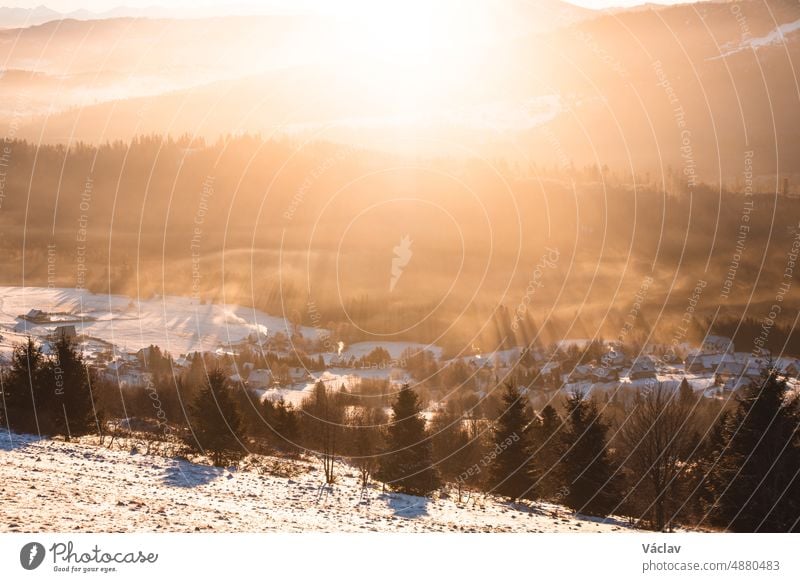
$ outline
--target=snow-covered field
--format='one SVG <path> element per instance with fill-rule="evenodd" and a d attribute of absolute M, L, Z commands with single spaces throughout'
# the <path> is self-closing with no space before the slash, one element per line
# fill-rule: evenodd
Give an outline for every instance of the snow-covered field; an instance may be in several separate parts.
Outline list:
<path fill-rule="evenodd" d="M 279 476 L 257 468 L 282 462 L 275 458 L 263 457 L 260 465 L 245 462 L 246 468 L 230 471 L 166 457 L 148 455 L 115 446 L 113 450 L 95 444 L 39 440 L 33 436 L 2 433 L 0 439 L 0 532 L 190 532 L 194 531 L 221 532 L 381 531 L 386 532 L 606 532 L 627 530 L 624 525 L 612 520 L 607 523 L 571 515 L 562 507 L 539 503 L 530 508 L 512 505 L 492 497 L 478 497 L 466 504 L 447 497 L 431 499 L 381 492 L 380 488 L 371 488 L 363 495 L 354 471 L 339 465 L 340 482 L 330 489 L 322 487 L 321 469 L 309 461 L 282 461 L 292 469 L 291 475 Z"/>
<path fill-rule="evenodd" d="M 176 356 L 196 351 L 212 351 L 242 341 L 256 332 L 271 336 L 278 332 L 288 335 L 292 328 L 284 318 L 270 315 L 254 309 L 237 305 L 201 304 L 198 300 L 187 297 L 166 296 L 136 300 L 125 296 L 97 294 L 78 289 L 33 287 L 0 287 L 0 356 L 8 356 L 14 344 L 23 342 L 28 334 L 41 337 L 47 336 L 59 325 L 75 325 L 77 333 L 106 341 L 122 351 L 133 352 L 151 345 L 156 345 Z M 399 359 L 405 349 L 430 349 L 438 358 L 442 348 L 411 342 L 376 341 L 346 345 L 340 356 L 331 352 L 322 355 L 328 364 L 337 359 L 360 358 L 378 347 L 386 348 L 393 359 Z M 70 314 L 53 317 L 60 320 L 37 325 L 19 318 L 33 309 L 49 313 Z M 317 337 L 320 330 L 302 325 L 298 331 L 308 339 Z"/>
<path fill-rule="evenodd" d="M 684 377 L 694 391 L 706 393 L 713 390 L 715 386 L 715 380 L 713 376 L 705 376 L 693 374 L 657 374 L 655 379 L 641 379 L 631 380 L 625 377 L 618 382 L 601 383 L 597 382 L 581 382 L 565 383 L 561 389 L 564 394 L 579 390 L 587 394 L 594 392 L 612 392 L 621 387 L 628 388 L 646 389 L 658 383 L 677 390 Z"/>
<path fill-rule="evenodd" d="M 413 352 L 420 351 L 430 351 L 437 359 L 441 357 L 442 348 L 434 345 L 413 342 L 393 341 L 371 341 L 369 342 L 359 342 L 345 346 L 340 356 L 331 354 L 329 360 L 326 355 L 326 363 L 335 363 L 336 359 L 346 359 L 352 357 L 359 358 L 367 355 L 375 349 L 381 347 L 387 350 L 391 358 L 397 360 L 401 359 L 404 351 L 409 350 Z"/>
<path fill-rule="evenodd" d="M 314 380 L 290 387 L 262 389 L 254 390 L 262 399 L 268 398 L 274 401 L 281 399 L 298 407 L 312 392 L 317 382 L 321 380 L 331 389 L 338 389 L 344 386 L 347 390 L 352 390 L 364 379 L 390 380 L 398 385 L 412 380 L 402 368 L 385 368 L 332 368 L 321 373 L 317 372 L 312 374 Z"/>
<path fill-rule="evenodd" d="M 34 308 L 45 312 L 61 312 L 73 314 L 76 319 L 68 323 L 76 326 L 78 333 L 100 338 L 121 348 L 134 351 L 150 345 L 157 345 L 173 354 L 189 353 L 195 351 L 212 351 L 220 346 L 240 341 L 256 331 L 284 332 L 291 329 L 283 318 L 270 316 L 256 310 L 236 305 L 201 304 L 198 300 L 185 297 L 164 297 L 136 300 L 124 296 L 96 294 L 77 289 L 29 287 L 0 287 L 0 323 L 6 333 L 19 323 L 18 317 Z M 56 322 L 41 325 L 27 324 L 31 335 L 43 335 L 55 328 Z M 316 332 L 312 327 L 302 327 L 300 333 L 311 338 Z"/>

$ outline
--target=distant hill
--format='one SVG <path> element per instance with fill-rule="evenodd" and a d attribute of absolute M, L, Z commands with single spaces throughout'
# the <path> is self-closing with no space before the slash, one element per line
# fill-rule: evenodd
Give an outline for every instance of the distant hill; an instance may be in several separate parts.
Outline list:
<path fill-rule="evenodd" d="M 36 25 L 63 17 L 64 16 L 60 13 L 41 5 L 37 7 L 29 9 L 18 7 L 0 7 L 0 28 L 15 28 Z"/>
<path fill-rule="evenodd" d="M 606 12 L 590 11 L 556 1 L 496 3 L 489 16 L 503 25 L 494 27 L 468 17 L 459 25 L 446 22 L 440 34 L 470 38 L 471 31 L 498 30 L 502 33 L 473 41 L 465 57 L 439 65 L 435 51 L 427 62 L 404 64 L 383 62 L 357 43 L 350 45 L 332 17 L 262 16 L 178 20 L 120 18 L 91 22 L 65 20 L 0 33 L 0 60 L 9 68 L 0 79 L 1 116 L 17 115 L 20 136 L 51 141 L 128 139 L 139 133 L 196 133 L 210 139 L 226 133 L 313 135 L 324 127 L 324 138 L 377 148 L 396 147 L 412 135 L 417 148 L 453 146 L 450 154 L 462 149 L 543 164 L 606 165 L 628 173 L 662 175 L 664 182 L 694 180 L 732 185 L 742 175 L 745 151 L 754 151 L 754 168 L 760 176 L 783 175 L 800 178 L 792 164 L 800 153 L 800 128 L 795 121 L 800 91 L 793 64 L 800 56 L 800 5 L 791 0 L 713 2 Z M 469 9 L 482 10 L 488 6 L 480 0 Z"/>
<path fill-rule="evenodd" d="M 173 17 L 178 14 L 176 10 L 158 6 L 140 7 L 118 6 L 107 10 L 97 11 L 92 11 L 84 9 L 66 12 L 60 12 L 42 5 L 32 8 L 10 7 L 0 7 L 0 29 L 21 28 L 38 25 L 53 21 L 68 19 L 87 21 L 126 17 L 147 18 L 158 18 Z"/>

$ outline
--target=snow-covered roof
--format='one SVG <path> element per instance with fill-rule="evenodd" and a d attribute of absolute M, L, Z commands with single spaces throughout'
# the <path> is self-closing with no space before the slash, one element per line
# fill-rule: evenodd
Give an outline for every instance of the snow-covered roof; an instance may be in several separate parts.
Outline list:
<path fill-rule="evenodd" d="M 272 372 L 268 369 L 258 369 L 250 372 L 248 379 L 248 383 L 252 386 L 266 386 L 272 382 Z"/>
<path fill-rule="evenodd" d="M 649 356 L 639 356 L 634 362 L 631 368 L 631 372 L 638 371 L 655 371 L 656 369 L 655 361 Z"/>

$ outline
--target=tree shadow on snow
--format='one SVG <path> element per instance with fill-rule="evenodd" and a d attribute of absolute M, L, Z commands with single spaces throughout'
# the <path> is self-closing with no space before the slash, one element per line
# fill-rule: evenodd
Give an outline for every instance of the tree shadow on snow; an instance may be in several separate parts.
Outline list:
<path fill-rule="evenodd" d="M 44 438 L 29 434 L 19 434 L 0 429 L 0 451 L 10 452 L 15 451 L 22 450 L 41 440 L 45 440 Z"/>
<path fill-rule="evenodd" d="M 164 484 L 176 487 L 191 488 L 209 483 L 220 477 L 223 473 L 224 469 L 222 468 L 196 464 L 182 459 L 171 459 L 172 464 L 165 469 L 162 479 Z"/>
<path fill-rule="evenodd" d="M 426 497 L 420 497 L 396 493 L 394 494 L 382 494 L 380 498 L 386 501 L 389 506 L 393 511 L 395 516 L 410 519 L 418 518 L 428 515 L 428 506 L 431 500 Z"/>
<path fill-rule="evenodd" d="M 622 528 L 631 529 L 631 525 L 628 521 L 612 516 L 601 517 L 576 513 L 575 512 L 574 517 L 579 520 L 618 526 Z"/>

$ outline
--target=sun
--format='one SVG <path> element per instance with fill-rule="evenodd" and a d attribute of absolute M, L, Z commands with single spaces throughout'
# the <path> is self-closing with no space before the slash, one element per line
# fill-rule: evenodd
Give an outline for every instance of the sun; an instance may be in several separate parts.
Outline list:
<path fill-rule="evenodd" d="M 426 4 L 413 0 L 405 4 L 385 3 L 375 3 L 364 11 L 353 15 L 349 27 L 352 38 L 365 53 L 373 58 L 382 60 L 388 63 L 421 65 L 432 58 L 436 58 L 447 44 L 446 32 L 438 26 L 441 22 L 433 3 Z"/>
<path fill-rule="evenodd" d="M 443 66 L 469 57 L 469 48 L 477 37 L 475 30 L 470 31 L 470 12 L 464 9 L 468 2 L 460 4 L 451 0 L 406 0 L 402 2 L 386 0 L 346 0 L 337 4 L 337 16 L 342 26 L 342 46 L 356 56 L 395 65 L 410 65 L 423 67 L 431 65 Z"/>
<path fill-rule="evenodd" d="M 470 90 L 464 87 L 465 79 L 473 78 L 476 64 L 480 59 L 482 28 L 479 21 L 468 8 L 470 4 L 478 5 L 478 0 L 410 0 L 398 1 L 376 0 L 346 0 L 336 3 L 336 46 L 328 47 L 330 63 L 344 77 L 368 80 L 370 105 L 406 125 L 415 119 L 441 115 L 440 111 Z"/>

